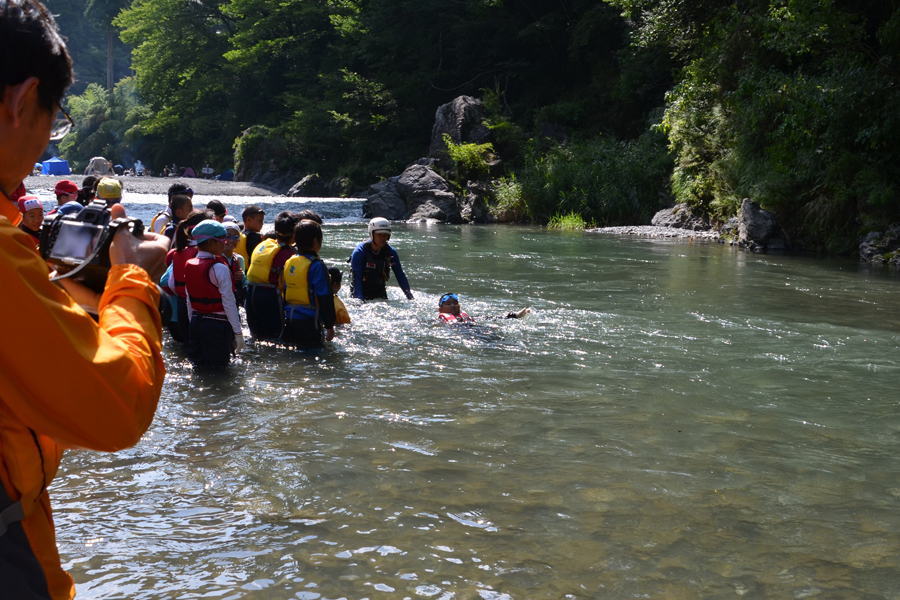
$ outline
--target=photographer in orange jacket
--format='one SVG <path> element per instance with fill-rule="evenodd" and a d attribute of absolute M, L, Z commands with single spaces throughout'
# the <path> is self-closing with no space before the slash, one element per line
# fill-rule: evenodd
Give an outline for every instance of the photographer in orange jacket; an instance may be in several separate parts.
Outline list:
<path fill-rule="evenodd" d="M 57 121 L 64 91 L 72 82 L 71 60 L 51 15 L 37 0 L 0 0 L 0 279 L 4 286 L 0 299 L 4 320 L 0 359 L 0 596 L 21 599 L 71 599 L 75 593 L 73 581 L 60 565 L 47 487 L 57 473 L 64 448 L 83 448 L 113 452 L 136 444 L 152 422 L 165 373 L 161 352 L 161 327 L 155 282 L 160 276 L 168 240 L 149 233 L 139 239 L 126 230 L 117 234 L 110 250 L 112 267 L 102 296 L 70 282 L 64 291 L 48 280 L 48 269 L 27 234 L 16 227 L 22 217 L 9 196 L 31 171 L 52 136 L 57 140 L 72 126 L 67 116 Z M 97 309 L 99 325 L 69 296 Z M 53 376 L 49 377 L 42 365 L 53 365 Z"/>

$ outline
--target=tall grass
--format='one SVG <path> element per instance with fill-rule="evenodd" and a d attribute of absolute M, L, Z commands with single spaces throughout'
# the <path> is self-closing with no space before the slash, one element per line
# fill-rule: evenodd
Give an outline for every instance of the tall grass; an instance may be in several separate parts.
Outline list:
<path fill-rule="evenodd" d="M 580 214 L 573 212 L 566 214 L 558 214 L 551 217 L 547 225 L 547 227 L 551 229 L 570 230 L 582 230 L 588 227 L 588 224 Z"/>
<path fill-rule="evenodd" d="M 660 133 L 648 131 L 635 141 L 617 141 L 611 137 L 603 136 L 584 142 L 555 146 L 544 154 L 531 153 L 519 177 L 522 188 L 522 198 L 531 217 L 538 222 L 548 222 L 556 215 L 579 215 L 584 222 L 594 222 L 603 225 L 648 224 L 654 213 L 665 205 L 660 192 L 666 185 L 673 163 L 666 146 L 665 137 Z"/>

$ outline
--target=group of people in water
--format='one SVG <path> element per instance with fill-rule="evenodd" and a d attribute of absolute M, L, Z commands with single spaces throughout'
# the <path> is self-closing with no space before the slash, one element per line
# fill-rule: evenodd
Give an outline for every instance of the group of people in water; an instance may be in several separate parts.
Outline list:
<path fill-rule="evenodd" d="M 186 345 L 188 357 L 195 366 L 224 366 L 244 347 L 243 328 L 238 306 L 244 307 L 248 329 L 255 339 L 273 341 L 303 350 L 316 350 L 335 337 L 335 324 L 349 324 L 352 319 L 337 293 L 341 289 L 343 274 L 339 268 L 328 268 L 319 257 L 323 242 L 322 218 L 312 210 L 280 212 L 274 219 L 273 231 L 262 234 L 266 214 L 257 204 L 244 207 L 240 224 L 217 199 L 210 201 L 202 211 L 193 207 L 193 191 L 181 182 L 170 186 L 168 206 L 154 217 L 149 229 L 167 236 L 174 242 L 165 260 L 167 269 L 159 283 L 169 297 L 173 315 L 166 327 L 173 339 Z M 407 299 L 414 299 L 397 251 L 390 246 L 391 222 L 378 216 L 368 222 L 369 239 L 358 244 L 350 258 L 351 271 L 350 290 L 352 297 L 365 301 L 388 297 L 386 286 L 392 271 Z M 460 308 L 457 294 L 445 294 L 439 302 L 440 320 L 447 322 L 473 322 Z M 530 309 L 507 314 L 507 318 L 523 317 Z"/>

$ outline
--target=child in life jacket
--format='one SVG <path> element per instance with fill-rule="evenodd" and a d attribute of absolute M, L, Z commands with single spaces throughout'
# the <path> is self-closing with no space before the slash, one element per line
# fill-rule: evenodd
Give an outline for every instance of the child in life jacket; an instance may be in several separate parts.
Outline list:
<path fill-rule="evenodd" d="M 304 220 L 296 224 L 294 237 L 298 253 L 286 261 L 282 277 L 285 307 L 285 342 L 302 349 L 322 348 L 324 341 L 333 339 L 334 335 L 335 311 L 331 281 L 325 264 L 317 255 L 322 246 L 323 234 L 319 224 L 310 220 Z"/>
<path fill-rule="evenodd" d="M 246 269 L 244 259 L 240 254 L 235 253 L 235 248 L 240 239 L 241 232 L 238 224 L 231 215 L 226 215 L 222 223 L 228 233 L 225 239 L 225 249 L 223 255 L 229 266 L 232 272 L 234 283 L 234 294 L 239 306 L 243 304 L 245 297 L 245 293 L 247 282 L 245 274 Z"/>
<path fill-rule="evenodd" d="M 165 260 L 166 267 L 171 269 L 167 281 L 168 292 L 175 296 L 175 310 L 173 316 L 177 313 L 177 321 L 166 324 L 168 330 L 173 339 L 178 342 L 188 343 L 190 325 L 187 308 L 187 296 L 185 286 L 184 266 L 188 260 L 195 257 L 198 251 L 195 241 L 190 237 L 190 233 L 194 226 L 207 219 L 209 215 L 204 211 L 194 211 L 179 223 L 175 230 L 174 248 L 170 249 Z"/>
<path fill-rule="evenodd" d="M 244 258 L 244 264 L 249 267 L 252 254 L 257 245 L 263 241 L 260 232 L 263 226 L 265 213 L 258 205 L 247 205 L 242 212 L 243 229 L 241 237 L 234 251 Z"/>
<path fill-rule="evenodd" d="M 342 286 L 342 271 L 335 267 L 330 267 L 328 271 L 331 281 L 332 288 L 334 296 L 334 302 L 336 318 L 335 324 L 351 324 L 351 319 L 349 313 L 341 299 L 337 295 Z"/>
<path fill-rule="evenodd" d="M 195 366 L 210 367 L 226 366 L 230 361 L 232 352 L 239 352 L 244 346 L 241 324 L 233 291 L 232 273 L 222 256 L 227 235 L 225 227 L 213 218 L 201 222 L 192 229 L 191 236 L 197 243 L 197 255 L 187 261 L 184 268 L 185 285 L 190 322 L 190 333 L 188 345 L 188 357 Z"/>
<path fill-rule="evenodd" d="M 438 320 L 447 323 L 474 323 L 475 319 L 471 317 L 461 310 L 458 295 L 454 293 L 446 293 L 439 298 L 439 313 Z M 527 307 L 515 312 L 510 312 L 503 318 L 510 319 L 514 319 L 521 318 L 530 313 L 531 309 Z M 500 318 L 498 317 L 486 317 L 482 320 L 490 320 Z"/>
<path fill-rule="evenodd" d="M 36 249 L 40 241 L 40 231 L 44 216 L 43 206 L 37 196 L 29 195 L 18 197 L 17 205 L 22 215 L 22 220 L 19 226 L 21 230 L 29 234 L 32 238 Z"/>
<path fill-rule="evenodd" d="M 296 213 L 285 211 L 277 216 L 274 223 L 275 239 L 266 239 L 253 250 L 247 274 L 248 284 L 245 305 L 248 326 L 252 335 L 260 339 L 278 339 L 282 336 L 284 325 L 284 313 L 282 289 L 280 284 L 285 262 L 296 253 L 292 245 L 295 227 L 298 221 Z"/>

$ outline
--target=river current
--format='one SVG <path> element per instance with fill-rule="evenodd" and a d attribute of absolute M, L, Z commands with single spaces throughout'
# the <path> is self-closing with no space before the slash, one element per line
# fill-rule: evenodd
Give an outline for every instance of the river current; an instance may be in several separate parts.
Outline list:
<path fill-rule="evenodd" d="M 345 272 L 344 298 L 353 320 L 321 354 L 305 354 L 253 343 L 227 370 L 195 373 L 181 350 L 166 337 L 164 351 L 168 374 L 154 423 L 137 447 L 115 454 L 69 451 L 51 488 L 60 554 L 82 598 L 354 599 L 711 598 L 900 598 L 900 395 L 900 276 L 848 260 L 748 254 L 724 245 L 552 231 L 532 226 L 395 226 L 393 238 L 416 298 L 408 302 L 397 287 L 389 287 L 390 300 L 361 304 L 349 300 L 349 252 L 367 236 L 358 201 L 222 198 L 233 214 L 250 202 L 263 205 L 268 225 L 280 209 L 314 208 L 326 218 L 323 260 Z M 458 292 L 464 310 L 481 320 L 477 326 L 448 326 L 435 323 L 438 296 L 446 291 Z M 149 222 L 163 197 L 125 197 L 129 212 Z M 534 312 L 522 320 L 486 319 L 525 306 Z"/>

